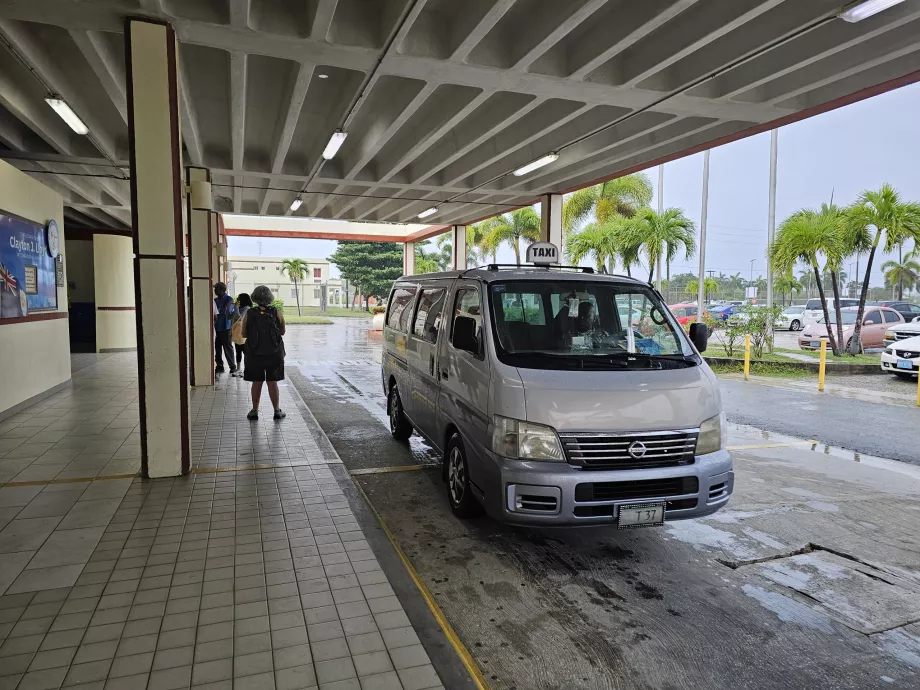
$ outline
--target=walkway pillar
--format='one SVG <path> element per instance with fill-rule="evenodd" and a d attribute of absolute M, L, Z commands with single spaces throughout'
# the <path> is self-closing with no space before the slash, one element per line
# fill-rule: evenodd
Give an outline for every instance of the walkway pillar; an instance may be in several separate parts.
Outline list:
<path fill-rule="evenodd" d="M 563 252 L 562 213 L 563 196 L 560 194 L 544 194 L 541 198 L 541 214 L 540 241 L 552 243 L 558 247 L 562 256 Z"/>
<path fill-rule="evenodd" d="M 96 349 L 99 353 L 132 351 L 137 349 L 137 338 L 134 272 L 134 252 L 132 238 L 119 235 L 95 234 L 92 243 L 94 258 L 94 286 L 96 317 Z"/>
<path fill-rule="evenodd" d="M 404 267 L 403 271 L 404 275 L 413 275 L 415 272 L 415 242 L 404 242 Z"/>
<path fill-rule="evenodd" d="M 467 266 L 467 252 L 466 225 L 452 225 L 453 270 L 466 270 Z"/>
<path fill-rule="evenodd" d="M 188 473 L 190 461 L 188 348 L 183 213 L 184 185 L 180 143 L 177 68 L 177 40 L 172 26 L 148 20 L 128 19 L 125 28 L 132 209 L 134 236 L 136 312 L 139 369 L 141 469 L 143 477 L 167 477 Z"/>
<path fill-rule="evenodd" d="M 214 270 L 212 266 L 212 213 L 205 210 L 193 210 L 189 199 L 187 199 L 187 212 L 189 235 L 189 264 L 190 285 L 189 289 L 190 353 L 190 364 L 191 386 L 205 386 L 214 384 L 214 370 L 212 300 L 212 291 Z M 189 187 L 193 182 L 210 181 L 210 173 L 206 168 L 188 167 L 186 173 L 186 182 Z"/>

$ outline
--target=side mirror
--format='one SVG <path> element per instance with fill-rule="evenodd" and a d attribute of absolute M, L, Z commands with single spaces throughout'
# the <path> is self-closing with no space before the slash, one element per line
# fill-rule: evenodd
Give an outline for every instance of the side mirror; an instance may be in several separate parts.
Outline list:
<path fill-rule="evenodd" d="M 696 322 L 690 325 L 689 336 L 691 341 L 700 353 L 705 352 L 708 346 L 708 338 L 709 336 L 708 327 L 702 323 Z"/>
<path fill-rule="evenodd" d="M 457 349 L 469 352 L 475 355 L 479 355 L 479 344 L 476 334 L 477 324 L 475 319 L 463 316 L 459 316 L 454 319 L 452 342 L 453 346 Z"/>

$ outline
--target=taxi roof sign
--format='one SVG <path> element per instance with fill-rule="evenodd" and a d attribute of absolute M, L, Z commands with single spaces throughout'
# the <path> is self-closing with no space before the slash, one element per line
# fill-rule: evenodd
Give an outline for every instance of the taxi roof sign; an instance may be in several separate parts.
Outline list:
<path fill-rule="evenodd" d="M 526 258 L 526 262 L 536 265 L 547 265 L 558 264 L 559 260 L 559 251 L 555 244 L 547 242 L 535 242 L 527 247 Z"/>

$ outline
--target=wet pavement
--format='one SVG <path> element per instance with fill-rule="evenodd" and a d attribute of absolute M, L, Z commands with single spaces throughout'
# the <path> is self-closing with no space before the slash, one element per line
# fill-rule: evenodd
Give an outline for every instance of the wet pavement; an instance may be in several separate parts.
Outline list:
<path fill-rule="evenodd" d="M 791 398 L 809 393 L 747 384 L 745 405 L 760 406 L 759 416 L 780 416 L 775 425 L 793 436 L 733 424 L 728 439 L 735 459 L 736 491 L 727 509 L 705 519 L 670 523 L 661 529 L 626 531 L 605 528 L 540 530 L 503 527 L 486 518 L 460 522 L 450 512 L 434 452 L 417 436 L 407 445 L 390 439 L 379 375 L 380 342 L 367 332 L 369 321 L 337 321 L 331 326 L 294 326 L 287 336 L 290 378 L 336 451 L 480 667 L 487 687 L 505 690 L 607 688 L 920 688 L 920 552 L 917 535 L 920 512 L 920 470 L 916 466 L 801 440 L 819 437 L 840 438 L 841 428 L 883 423 L 893 411 L 915 412 L 912 425 L 881 427 L 897 448 L 906 448 L 916 428 L 916 411 L 874 403 L 878 417 L 866 417 L 865 402 L 830 396 L 789 411 Z M 737 382 L 722 385 L 731 414 Z M 787 419 L 804 417 L 811 414 L 807 428 L 790 428 Z"/>

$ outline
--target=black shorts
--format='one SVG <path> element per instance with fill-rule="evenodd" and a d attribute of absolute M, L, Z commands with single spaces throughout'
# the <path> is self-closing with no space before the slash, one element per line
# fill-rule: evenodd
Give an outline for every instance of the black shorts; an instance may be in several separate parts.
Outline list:
<path fill-rule="evenodd" d="M 245 363 L 244 380 L 252 382 L 261 381 L 279 381 L 284 379 L 284 361 L 283 356 L 271 355 L 255 355 L 247 353 Z"/>

